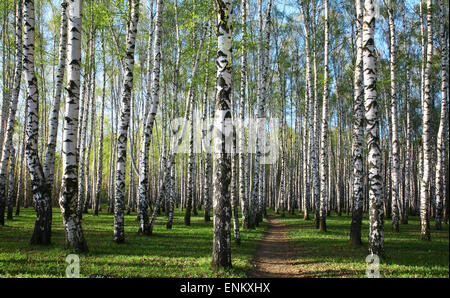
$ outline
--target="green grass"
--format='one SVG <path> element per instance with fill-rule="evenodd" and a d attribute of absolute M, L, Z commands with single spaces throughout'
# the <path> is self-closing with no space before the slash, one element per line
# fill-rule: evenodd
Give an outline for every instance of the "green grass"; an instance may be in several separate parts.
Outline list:
<path fill-rule="evenodd" d="M 137 236 L 138 225 L 135 212 L 125 217 L 126 244 L 116 244 L 113 240 L 113 215 L 102 211 L 98 217 L 94 217 L 92 213 L 83 215 L 83 227 L 89 248 L 89 253 L 80 254 L 80 277 L 244 277 L 251 268 L 250 262 L 267 225 L 266 220 L 257 230 L 241 231 L 242 244 L 238 246 L 232 243 L 233 269 L 214 271 L 210 267 L 213 231 L 212 222 L 204 223 L 201 211 L 191 219 L 191 226 L 187 227 L 183 224 L 184 212 L 178 209 L 175 214 L 173 230 L 165 229 L 166 219 L 164 215 L 159 216 L 152 236 Z M 284 218 L 277 218 L 287 225 L 289 239 L 295 252 L 295 263 L 302 277 L 365 277 L 367 249 L 368 225 L 367 213 L 363 216 L 363 246 L 353 246 L 348 244 L 351 217 L 344 215 L 340 217 L 333 213 L 327 219 L 328 232 L 322 234 L 314 226 L 314 220 L 304 221 L 300 215 L 288 215 Z M 64 259 L 72 252 L 64 248 L 65 238 L 59 207 L 53 209 L 52 244 L 48 246 L 31 246 L 29 242 L 34 225 L 35 211 L 31 208 L 21 210 L 21 215 L 13 220 L 6 220 L 5 226 L 0 228 L 0 277 L 64 277 L 67 264 Z M 420 225 L 419 217 L 410 217 L 408 225 L 400 225 L 400 233 L 391 233 L 391 220 L 385 220 L 385 242 L 386 258 L 381 261 L 380 270 L 381 277 L 449 277 L 449 225 L 443 225 L 443 231 L 436 231 L 432 226 L 431 233 L 432 241 L 419 241 Z"/>
<path fill-rule="evenodd" d="M 366 264 L 365 259 L 368 254 L 368 234 L 369 226 L 368 215 L 364 213 L 362 232 L 363 246 L 353 246 L 348 243 L 351 220 L 351 216 L 344 215 L 339 218 L 334 212 L 327 219 L 327 232 L 319 232 L 314 225 L 314 219 L 305 222 L 300 215 L 289 215 L 279 220 L 288 225 L 288 237 L 295 251 L 295 263 L 298 267 L 301 276 L 310 277 L 365 277 Z M 439 231 L 434 229 L 434 222 L 431 222 L 431 241 L 419 241 L 420 227 L 420 217 L 409 217 L 409 224 L 405 225 L 401 224 L 399 233 L 392 233 L 392 221 L 385 218 L 385 246 L 386 258 L 380 261 L 380 277 L 392 278 L 411 277 L 423 278 L 428 277 L 449 277 L 449 225 L 443 225 L 443 230 Z"/>
<path fill-rule="evenodd" d="M 155 226 L 153 236 L 137 236 L 138 224 L 135 213 L 125 216 L 125 235 L 126 239 L 124 244 L 116 244 L 113 240 L 113 215 L 103 211 L 97 218 L 91 214 L 83 214 L 82 225 L 89 249 L 88 253 L 80 254 L 80 277 L 245 277 L 247 272 L 251 267 L 250 261 L 268 223 L 264 223 L 254 230 L 241 232 L 242 243 L 239 247 L 232 242 L 232 255 L 233 269 L 216 271 L 210 268 L 213 234 L 212 221 L 205 223 L 202 216 L 203 212 L 199 210 L 199 216 L 192 216 L 190 227 L 185 226 L 183 222 L 184 212 L 176 210 L 172 230 L 167 230 L 165 226 L 167 221 L 164 215 L 159 216 Z M 29 243 L 34 225 L 35 213 L 33 208 L 21 209 L 21 215 L 11 220 L 6 220 L 4 228 L 0 226 L 0 277 L 65 277 L 65 272 L 68 265 L 65 261 L 67 255 L 72 253 L 65 249 L 65 235 L 59 208 L 53 208 L 52 244 L 48 246 L 31 246 Z"/>

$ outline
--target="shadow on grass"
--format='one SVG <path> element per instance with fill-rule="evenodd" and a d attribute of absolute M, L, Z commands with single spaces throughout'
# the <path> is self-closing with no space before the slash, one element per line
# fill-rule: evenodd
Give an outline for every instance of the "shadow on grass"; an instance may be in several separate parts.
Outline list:
<path fill-rule="evenodd" d="M 82 224 L 89 251 L 85 253 L 80 253 L 81 275 L 89 277 L 245 277 L 245 271 L 250 265 L 250 260 L 256 249 L 258 242 L 262 235 L 265 224 L 255 230 L 241 232 L 242 245 L 238 246 L 232 241 L 232 247 L 233 269 L 214 271 L 210 269 L 213 235 L 213 221 L 205 222 L 201 213 L 197 216 L 192 216 L 190 227 L 183 224 L 184 213 L 177 209 L 174 218 L 173 229 L 167 230 L 165 226 L 167 221 L 164 212 L 159 216 L 154 227 L 154 234 L 150 236 L 138 235 L 138 224 L 135 213 L 125 216 L 125 244 L 119 245 L 113 241 L 113 227 L 114 215 L 104 211 L 97 216 L 90 214 L 83 214 Z M 53 208 L 52 235 L 52 242 L 50 246 L 30 246 L 29 241 L 34 227 L 35 213 L 33 209 L 22 209 L 21 216 L 17 217 L 12 221 L 7 221 L 8 226 L 0 227 L 0 276 L 64 276 L 67 264 L 65 260 L 66 256 L 73 252 L 65 249 L 65 234 L 60 213 L 58 208 Z"/>
<path fill-rule="evenodd" d="M 362 234 L 363 246 L 356 246 L 349 244 L 349 236 L 351 217 L 346 215 L 338 216 L 327 217 L 327 233 L 319 232 L 315 227 L 313 221 L 304 221 L 301 215 L 288 215 L 284 218 L 280 218 L 289 228 L 288 237 L 296 254 L 296 263 L 300 269 L 318 276 L 333 276 L 339 272 L 343 272 L 336 276 L 351 277 L 364 277 L 366 265 L 365 259 L 368 254 L 368 219 L 366 213 L 363 219 Z M 382 259 L 380 267 L 381 275 L 387 277 L 448 277 L 449 271 L 449 237 L 448 226 L 444 226 L 442 231 L 431 230 L 431 241 L 421 241 L 417 239 L 420 232 L 420 218 L 410 216 L 408 225 L 400 225 L 400 233 L 391 232 L 391 220 L 385 220 L 385 244 L 386 258 Z"/>

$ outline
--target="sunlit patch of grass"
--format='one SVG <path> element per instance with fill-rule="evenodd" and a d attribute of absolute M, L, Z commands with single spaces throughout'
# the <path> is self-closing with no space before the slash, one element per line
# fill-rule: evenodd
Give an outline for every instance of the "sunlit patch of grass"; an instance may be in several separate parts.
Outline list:
<path fill-rule="evenodd" d="M 367 265 L 365 261 L 368 251 L 368 234 L 369 226 L 368 215 L 364 214 L 362 230 L 363 246 L 353 246 L 348 243 L 350 230 L 351 215 L 338 216 L 333 211 L 330 217 L 327 217 L 327 233 L 320 232 L 315 228 L 314 219 L 305 221 L 301 215 L 288 215 L 284 218 L 279 219 L 289 227 L 288 238 L 295 252 L 295 262 L 298 267 L 300 275 L 307 277 L 365 277 Z M 420 227 L 420 217 L 411 216 L 407 225 L 401 224 L 399 233 L 392 232 L 392 221 L 385 218 L 385 247 L 386 257 L 380 261 L 380 277 L 449 277 L 449 225 L 444 225 L 441 231 L 435 230 L 432 224 L 431 233 L 431 241 L 419 241 Z"/>
<path fill-rule="evenodd" d="M 233 268 L 229 270 L 213 271 L 210 267 L 212 249 L 213 229 L 212 222 L 204 222 L 201 210 L 198 216 L 192 216 L 190 227 L 185 226 L 183 222 L 184 212 L 177 209 L 174 216 L 173 229 L 167 230 L 165 226 L 167 221 L 164 213 L 159 216 L 155 226 L 153 236 L 141 236 L 137 234 L 138 226 L 135 213 L 125 216 L 125 235 L 126 239 L 124 244 L 116 244 L 113 240 L 113 227 L 114 215 L 103 211 L 97 216 L 93 216 L 92 211 L 88 214 L 83 214 L 82 225 L 89 249 L 88 253 L 80 254 L 80 277 L 244 277 L 251 268 L 250 262 L 266 227 L 268 223 L 264 223 L 254 230 L 241 231 L 242 244 L 238 246 L 232 241 L 232 254 Z M 4 227 L 0 227 L 0 277 L 64 277 L 68 265 L 65 261 L 66 256 L 72 252 L 65 249 L 65 235 L 59 208 L 53 208 L 52 241 L 51 246 L 30 246 L 29 241 L 34 227 L 35 211 L 31 208 L 21 210 L 20 216 L 10 220 L 6 220 Z"/>

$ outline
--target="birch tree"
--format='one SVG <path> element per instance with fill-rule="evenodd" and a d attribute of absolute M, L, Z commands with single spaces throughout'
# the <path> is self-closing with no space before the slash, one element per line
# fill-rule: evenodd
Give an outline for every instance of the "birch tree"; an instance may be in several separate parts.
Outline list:
<path fill-rule="evenodd" d="M 404 52 L 406 56 L 406 72 L 405 91 L 406 113 L 406 134 L 405 169 L 405 191 L 404 195 L 405 199 L 405 205 L 403 209 L 403 215 L 402 224 L 408 224 L 408 217 L 410 210 L 410 205 L 411 197 L 413 194 L 411 187 L 412 165 L 413 164 L 412 159 L 413 156 L 412 151 L 411 132 L 412 134 L 411 112 L 410 83 L 410 75 L 409 54 L 407 42 L 408 38 L 406 36 L 405 3 L 403 1 L 402 10 L 403 30 L 405 35 L 403 47 L 404 47 Z"/>
<path fill-rule="evenodd" d="M 137 31 L 137 25 L 139 17 L 139 0 L 132 0 L 130 6 L 131 11 L 130 12 L 131 18 L 127 28 L 127 40 L 125 68 L 125 72 L 122 91 L 121 106 L 119 121 L 119 132 L 117 140 L 118 142 L 118 148 L 115 191 L 114 224 L 114 241 L 117 243 L 121 243 L 125 241 L 124 228 L 124 209 L 125 187 L 125 176 L 127 152 L 128 130 L 130 118 L 130 104 L 133 86 L 134 66 L 134 56 Z"/>
<path fill-rule="evenodd" d="M 24 2 L 24 13 L 25 25 L 24 30 L 25 34 L 24 49 L 24 59 L 23 63 L 27 85 L 26 98 L 26 104 L 28 107 L 28 113 L 26 117 L 27 126 L 26 133 L 26 158 L 31 180 L 32 191 L 37 217 L 36 216 L 35 226 L 31 242 L 33 244 L 50 244 L 51 236 L 51 206 L 49 188 L 46 183 L 45 178 L 39 158 L 38 151 L 39 123 L 39 113 L 38 88 L 37 79 L 35 73 L 35 44 L 35 4 L 33 0 L 28 0 Z"/>
<path fill-rule="evenodd" d="M 157 2 L 155 20 L 155 37 L 153 51 L 153 69 L 151 90 L 152 94 L 152 104 L 148 114 L 145 119 L 144 128 L 141 145 L 141 150 L 139 170 L 138 203 L 139 204 L 138 211 L 139 212 L 138 217 L 140 222 L 139 233 L 145 234 L 147 235 L 151 233 L 147 211 L 149 202 L 147 191 L 148 179 L 148 150 L 149 144 L 152 134 L 152 130 L 159 102 L 159 89 L 161 54 L 161 43 L 162 25 L 161 27 L 162 17 L 163 1 L 159 0 Z"/>
<path fill-rule="evenodd" d="M 227 268 L 232 266 L 231 259 L 231 206 L 229 188 L 231 177 L 231 159 L 230 154 L 226 152 L 225 143 L 226 137 L 225 133 L 226 127 L 231 118 L 231 104 L 230 95 L 232 90 L 231 77 L 232 66 L 231 61 L 232 39 L 231 31 L 232 15 L 232 4 L 231 0 L 217 0 L 218 12 L 217 30 L 218 42 L 218 47 L 216 64 L 217 68 L 216 79 L 216 103 L 213 136 L 214 140 L 213 169 L 213 219 L 214 233 L 212 257 L 212 267 L 216 269 L 223 267 Z"/>
<path fill-rule="evenodd" d="M 203 190 L 204 212 L 204 218 L 205 222 L 210 221 L 211 191 L 210 179 L 211 169 L 211 152 L 210 148 L 211 144 L 211 140 L 207 136 L 211 128 L 209 124 L 208 117 L 208 94 L 210 75 L 209 68 L 207 68 L 205 78 L 205 84 L 203 94 L 203 103 L 202 110 L 203 108 L 202 123 L 202 143 L 205 153 L 204 163 L 203 168 L 205 172 L 203 179 Z M 210 43 L 208 42 L 207 52 L 206 56 L 209 60 L 210 54 Z M 209 22 L 208 25 L 209 28 Z"/>
<path fill-rule="evenodd" d="M 363 209 L 363 155 L 364 114 L 363 91 L 362 84 L 363 78 L 362 59 L 363 49 L 362 36 L 363 14 L 362 0 L 355 0 L 356 14 L 356 55 L 354 79 L 353 125 L 353 206 L 351 227 L 350 234 L 350 243 L 352 244 L 361 245 L 361 229 Z"/>
<path fill-rule="evenodd" d="M 106 71 L 107 73 L 106 64 L 104 38 L 104 33 L 102 30 L 102 42 L 103 76 L 102 96 L 101 105 L 100 119 L 99 138 L 99 145 L 97 161 L 97 183 L 95 188 L 94 209 L 94 215 L 98 215 L 99 210 L 101 202 L 101 198 L 103 169 L 103 150 L 104 128 L 104 116 L 105 104 L 106 82 Z"/>
<path fill-rule="evenodd" d="M 13 219 L 13 208 L 16 188 L 15 187 L 15 170 L 16 162 L 15 164 L 16 158 L 16 151 L 14 147 L 12 147 L 11 150 L 10 162 L 9 173 L 9 182 L 7 200 L 7 219 Z"/>
<path fill-rule="evenodd" d="M 315 154 L 313 154 L 314 138 L 314 131 L 313 127 L 314 121 L 314 107 L 313 98 L 311 65 L 309 39 L 309 26 L 305 17 L 304 8 L 304 3 L 300 3 L 300 9 L 303 26 L 303 30 L 305 42 L 305 50 L 306 68 L 305 73 L 306 89 L 305 94 L 306 92 L 307 125 L 310 129 L 307 129 L 305 124 L 305 150 L 307 153 L 304 169 L 305 173 L 305 191 L 304 196 L 305 200 L 304 213 L 305 213 L 304 218 L 305 220 L 309 219 L 308 211 L 311 194 L 311 178 L 315 175 L 310 175 L 310 168 L 315 168 Z"/>
<path fill-rule="evenodd" d="M 328 33 L 329 27 L 328 14 L 328 0 L 324 0 L 325 8 L 325 23 L 324 66 L 324 88 L 323 92 L 322 115 L 321 135 L 320 152 L 320 231 L 326 231 L 326 213 L 328 197 L 327 182 L 327 176 L 328 172 L 327 167 L 327 154 L 328 144 L 327 140 L 328 120 L 328 64 Z"/>
<path fill-rule="evenodd" d="M 430 142 L 431 134 L 430 128 L 431 114 L 431 74 L 433 50 L 432 14 L 432 0 L 427 0 L 427 34 L 426 57 L 426 64 L 424 80 L 424 89 L 423 104 L 422 127 L 423 164 L 423 174 L 421 178 L 420 187 L 421 195 L 420 202 L 421 233 L 420 238 L 423 240 L 430 240 L 430 235 L 429 212 L 428 206 L 430 198 L 430 189 L 429 189 L 431 170 L 431 146 Z"/>
<path fill-rule="evenodd" d="M 7 177 L 6 177 L 9 161 L 11 155 L 13 134 L 18 102 L 20 91 L 20 84 L 22 76 L 22 69 L 23 65 L 22 58 L 22 29 L 23 7 L 23 1 L 19 0 L 17 4 L 16 18 L 15 20 L 16 24 L 15 33 L 16 42 L 15 47 L 15 58 L 13 91 L 10 100 L 8 119 L 6 125 L 6 135 L 4 139 L 2 150 L 0 154 L 1 158 L 0 171 L 0 225 L 4 226 L 4 221 L 5 207 L 7 195 L 6 191 Z M 8 99 L 2 99 L 6 102 Z"/>
<path fill-rule="evenodd" d="M 64 114 L 63 142 L 62 146 L 63 172 L 61 191 L 61 196 L 59 202 L 61 209 L 66 236 L 66 247 L 73 248 L 84 252 L 88 249 L 83 232 L 80 219 L 77 213 L 78 187 L 78 163 L 77 156 L 79 104 L 80 96 L 80 76 L 81 54 L 82 11 L 82 0 L 74 0 L 69 3 L 68 29 L 67 80 L 67 94 L 64 105 L 65 109 Z"/>
<path fill-rule="evenodd" d="M 369 182 L 369 218 L 370 222 L 369 233 L 369 253 L 384 257 L 384 225 L 383 202 L 383 184 L 381 173 L 381 163 L 382 159 L 380 147 L 379 134 L 379 122 L 377 92 L 376 87 L 377 81 L 376 58 L 376 52 L 374 35 L 376 19 L 375 14 L 374 0 L 364 0 L 364 13 L 362 30 L 363 48 L 363 66 L 364 72 L 363 76 L 364 84 L 364 98 L 367 140 L 369 170 L 368 168 Z"/>
<path fill-rule="evenodd" d="M 27 201 L 26 198 L 26 187 L 23 187 L 25 181 L 25 186 L 27 185 L 26 182 L 26 165 L 24 168 L 25 151 L 26 135 L 25 130 L 26 132 L 26 122 L 23 128 L 21 140 L 21 154 L 19 166 L 19 177 L 17 183 L 17 189 L 16 210 L 15 215 L 18 216 L 20 215 L 20 207 L 22 202 L 25 208 L 25 206 Z M 23 115 L 27 115 L 28 111 L 27 106 L 25 106 L 25 109 Z M 23 196 L 23 200 L 21 196 L 21 194 Z"/>
<path fill-rule="evenodd" d="M 243 228 L 245 229 L 249 228 L 249 199 L 246 195 L 246 181 L 245 174 L 246 168 L 245 159 L 246 155 L 245 150 L 245 138 L 244 121 L 246 97 L 246 87 L 247 65 L 246 39 L 248 38 L 247 31 L 247 0 L 241 0 L 241 11 L 242 33 L 242 39 L 241 44 L 242 48 L 241 67 L 240 96 L 239 115 L 242 126 L 239 129 L 239 144 L 240 148 L 239 155 L 239 197 L 242 203 L 242 218 Z"/>
<path fill-rule="evenodd" d="M 43 169 L 48 185 L 52 185 L 54 181 L 55 163 L 55 155 L 58 131 L 60 104 L 63 84 L 64 74 L 66 63 L 67 41 L 67 4 L 66 0 L 63 0 L 61 4 L 61 22 L 60 29 L 59 52 L 59 59 L 56 78 L 56 88 L 51 110 L 49 139 L 46 148 L 44 164 L 44 168 Z"/>
<path fill-rule="evenodd" d="M 181 50 L 179 29 L 178 18 L 178 1 L 174 0 L 175 19 L 176 47 L 175 62 L 173 80 L 173 102 L 175 108 L 178 101 L 178 97 L 179 71 Z M 173 217 L 175 202 L 175 156 L 170 158 L 169 168 L 170 166 L 170 181 L 168 195 L 169 201 L 168 220 L 166 226 L 167 229 L 171 229 L 173 222 Z M 209 221 L 209 205 L 205 202 L 205 221 Z M 176 107 L 173 112 L 176 116 L 178 113 Z M 205 88 L 205 101 L 207 94 L 207 85 Z M 175 131 L 170 130 L 175 137 Z M 210 176 L 206 175 L 205 179 L 208 179 Z M 205 193 L 210 194 L 205 188 Z"/>
<path fill-rule="evenodd" d="M 441 106 L 440 121 L 437 139 L 436 169 L 436 175 L 435 179 L 436 207 L 435 226 L 437 230 L 442 230 L 442 224 L 443 202 L 445 198 L 443 193 L 444 181 L 445 147 L 445 132 L 447 116 L 447 91 L 448 87 L 447 76 L 447 72 L 448 68 L 447 63 L 447 45 L 445 35 L 445 18 L 444 1 L 440 0 L 440 10 L 439 27 L 441 59 Z"/>
<path fill-rule="evenodd" d="M 397 116 L 396 82 L 395 75 L 396 49 L 394 16 L 393 5 L 393 1 L 389 1 L 389 5 L 387 9 L 388 13 L 388 18 L 390 37 L 390 94 L 391 100 L 390 104 L 391 124 L 391 130 L 392 138 L 391 136 L 392 156 L 391 182 L 392 196 L 392 228 L 395 233 L 399 231 L 399 180 L 399 149 L 398 140 L 397 123 L 398 125 Z"/>

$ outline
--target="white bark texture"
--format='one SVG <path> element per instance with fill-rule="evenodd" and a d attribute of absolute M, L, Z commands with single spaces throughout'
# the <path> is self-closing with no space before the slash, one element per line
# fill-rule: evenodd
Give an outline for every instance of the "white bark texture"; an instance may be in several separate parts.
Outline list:
<path fill-rule="evenodd" d="M 442 230 L 442 222 L 444 194 L 443 190 L 445 181 L 443 178 L 444 174 L 445 154 L 445 133 L 447 116 L 447 91 L 448 87 L 447 70 L 447 58 L 448 60 L 447 51 L 447 47 L 445 35 L 445 20 L 444 1 L 440 0 L 440 29 L 439 33 L 440 35 L 441 57 L 441 107 L 440 122 L 437 139 L 436 173 L 435 180 L 436 206 L 435 226 L 437 230 Z"/>
<path fill-rule="evenodd" d="M 231 180 L 231 161 L 230 154 L 225 152 L 225 133 L 226 123 L 231 120 L 231 102 L 230 97 L 232 88 L 231 75 L 232 66 L 231 61 L 232 37 L 231 33 L 232 11 L 232 0 L 217 0 L 218 8 L 218 21 L 217 25 L 218 47 L 216 64 L 217 68 L 216 78 L 217 82 L 216 87 L 216 103 L 213 136 L 214 140 L 213 169 L 213 217 L 214 235 L 213 240 L 212 263 L 212 268 L 231 267 L 231 236 L 230 232 L 231 208 L 230 195 L 229 188 Z"/>
<path fill-rule="evenodd" d="M 369 172 L 369 215 L 370 224 L 369 233 L 369 253 L 377 255 L 381 257 L 384 256 L 384 225 L 383 202 L 382 160 L 379 137 L 379 122 L 378 105 L 376 85 L 377 81 L 376 60 L 376 50 L 374 42 L 375 20 L 375 13 L 374 0 L 364 0 L 363 35 L 363 49 L 364 89 L 364 99 L 367 137 Z"/>
<path fill-rule="evenodd" d="M 155 32 L 153 52 L 153 71 L 151 80 L 152 104 L 149 112 L 145 120 L 141 146 L 140 162 L 139 169 L 138 204 L 138 217 L 140 222 L 139 233 L 145 234 L 147 235 L 151 233 L 147 211 L 149 204 L 149 199 L 147 191 L 148 181 L 148 150 L 152 134 L 153 125 L 159 103 L 159 86 L 161 62 L 161 42 L 162 26 L 161 28 L 162 17 L 163 1 L 159 0 L 157 2 L 155 21 Z M 147 92 L 151 92 L 148 89 Z"/>
<path fill-rule="evenodd" d="M 421 178 L 420 189 L 421 189 L 420 206 L 421 230 L 421 234 L 420 238 L 423 240 L 431 240 L 430 234 L 429 211 L 428 205 L 430 198 L 430 190 L 429 188 L 431 172 L 431 145 L 430 141 L 431 135 L 431 91 L 431 74 L 433 50 L 432 14 L 432 0 L 427 0 L 427 29 L 426 62 L 424 81 L 424 87 L 422 125 L 422 136 L 423 158 L 423 174 Z"/>
<path fill-rule="evenodd" d="M 353 146 L 352 150 L 353 158 L 353 202 L 352 219 L 350 235 L 350 243 L 354 244 L 361 245 L 361 230 L 363 207 L 363 142 L 364 126 L 363 122 L 364 114 L 363 93 L 362 82 L 363 78 L 362 59 L 363 50 L 362 35 L 363 13 L 362 0 L 355 0 L 356 12 L 356 45 L 357 49 L 356 56 L 354 80 L 354 94 L 353 113 L 354 117 L 353 124 Z"/>
<path fill-rule="evenodd" d="M 390 7 L 388 7 L 388 20 L 390 36 L 390 97 L 391 130 L 392 161 L 391 176 L 392 206 L 392 228 L 395 233 L 399 231 L 399 164 L 399 151 L 397 127 L 398 122 L 397 119 L 397 111 L 396 88 L 395 73 L 396 53 L 395 30 L 393 11 L 393 2 L 390 0 Z"/>
<path fill-rule="evenodd" d="M 246 97 L 247 58 L 246 47 L 247 29 L 246 31 L 247 15 L 247 0 L 241 0 L 241 11 L 242 33 L 243 38 L 242 42 L 241 73 L 240 100 L 239 110 L 240 114 L 239 115 L 242 126 L 239 129 L 239 149 L 240 147 L 239 156 L 239 195 L 241 202 L 243 228 L 246 229 L 249 227 L 249 206 L 248 197 L 246 194 L 246 183 L 247 181 L 245 175 L 246 167 L 245 160 L 246 156 L 245 149 L 245 132 L 243 124 L 244 120 Z"/>
<path fill-rule="evenodd" d="M 59 53 L 59 59 L 56 78 L 56 88 L 51 110 L 49 139 L 47 144 L 44 163 L 44 173 L 49 185 L 53 185 L 55 166 L 55 155 L 59 118 L 60 104 L 63 85 L 64 73 L 66 64 L 67 40 L 67 4 L 66 0 L 63 0 L 61 4 L 61 21 L 60 30 Z"/>
<path fill-rule="evenodd" d="M 328 42 L 328 34 L 329 27 L 328 14 L 329 16 L 328 7 L 328 0 L 325 0 L 325 30 L 324 59 L 324 88 L 323 92 L 322 115 L 321 135 L 320 150 L 320 210 L 319 215 L 320 223 L 320 227 L 319 227 L 321 231 L 326 231 L 326 214 L 328 197 L 327 182 L 327 177 L 328 171 L 327 166 L 327 147 L 328 113 Z"/>
<path fill-rule="evenodd" d="M 7 177 L 7 170 L 10 156 L 11 156 L 15 117 L 17 110 L 18 99 L 20 91 L 20 85 L 22 74 L 22 69 L 23 65 L 22 58 L 22 27 L 23 5 L 22 0 L 20 0 L 17 5 L 15 34 L 16 41 L 14 74 L 13 91 L 10 100 L 8 119 L 6 125 L 6 136 L 5 136 L 2 149 L 0 153 L 0 225 L 4 225 L 4 219 L 6 199 L 7 195 L 6 191 Z"/>
<path fill-rule="evenodd" d="M 125 72 L 122 91 L 121 107 L 119 121 L 119 131 L 117 139 L 118 143 L 115 194 L 114 221 L 114 242 L 121 243 L 125 241 L 124 226 L 124 212 L 125 182 L 126 160 L 127 152 L 128 130 L 130 119 L 130 103 L 132 94 L 134 71 L 134 56 L 137 31 L 137 27 L 139 15 L 139 0 L 133 0 L 131 3 L 130 11 L 131 19 L 128 25 L 125 68 Z"/>
<path fill-rule="evenodd" d="M 68 47 L 67 64 L 67 94 L 65 101 L 63 140 L 62 156 L 63 160 L 63 171 L 61 197 L 59 201 L 61 209 L 66 235 L 66 246 L 74 248 L 83 251 L 87 250 L 87 246 L 82 229 L 81 222 L 77 214 L 78 184 L 78 153 L 77 149 L 78 137 L 78 125 L 80 90 L 80 76 L 81 54 L 81 37 L 82 23 L 81 10 L 82 0 L 72 0 L 69 4 Z"/>

